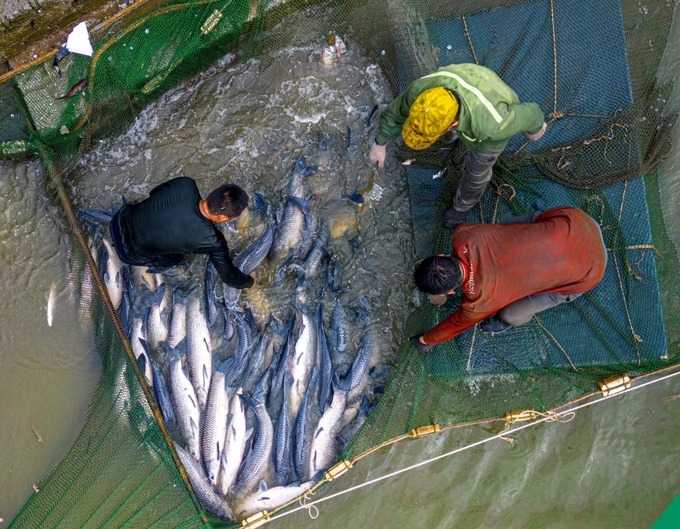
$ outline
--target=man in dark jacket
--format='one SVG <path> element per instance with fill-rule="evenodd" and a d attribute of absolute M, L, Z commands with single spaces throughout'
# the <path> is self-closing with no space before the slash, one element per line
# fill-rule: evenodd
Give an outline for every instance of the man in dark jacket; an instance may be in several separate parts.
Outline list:
<path fill-rule="evenodd" d="M 207 199 L 202 199 L 194 180 L 187 177 L 179 177 L 163 183 L 151 190 L 149 198 L 139 203 L 124 205 L 113 218 L 110 227 L 119 258 L 126 264 L 141 266 L 166 267 L 177 265 L 187 253 L 207 254 L 224 283 L 237 289 L 250 288 L 254 283 L 254 279 L 240 271 L 232 262 L 226 240 L 214 224 L 232 221 L 238 217 L 247 206 L 249 198 L 246 192 L 238 186 L 230 184 L 223 185 L 211 192 Z"/>
<path fill-rule="evenodd" d="M 542 111 L 536 103 L 521 103 L 516 93 L 490 69 L 474 64 L 454 64 L 442 68 L 413 82 L 404 93 L 395 98 L 380 115 L 378 129 L 368 157 L 374 165 L 383 168 L 386 155 L 386 142 L 401 135 L 408 147 L 418 150 L 427 148 L 441 137 L 447 144 L 460 138 L 468 149 L 464 174 L 451 206 L 444 214 L 442 225 L 447 228 L 454 228 L 465 221 L 469 212 L 480 200 L 492 175 L 492 167 L 510 139 L 521 131 L 528 140 L 535 141 L 541 138 L 546 128 Z"/>
<path fill-rule="evenodd" d="M 414 277 L 417 288 L 430 295 L 431 302 L 438 304 L 461 287 L 461 307 L 427 332 L 410 339 L 422 354 L 428 354 L 436 344 L 449 340 L 480 322 L 482 332 L 496 333 L 527 323 L 536 313 L 572 300 L 596 286 L 604 275 L 607 257 L 599 225 L 583 211 L 570 207 L 559 207 L 543 212 L 531 212 L 510 220 L 504 224 L 462 224 L 453 234 L 451 243 L 453 251 L 450 256 L 433 256 L 425 259 L 415 268 Z"/>

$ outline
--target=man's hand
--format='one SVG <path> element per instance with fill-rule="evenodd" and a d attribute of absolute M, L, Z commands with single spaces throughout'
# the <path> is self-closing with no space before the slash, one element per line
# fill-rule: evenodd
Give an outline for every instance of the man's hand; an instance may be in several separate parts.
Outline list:
<path fill-rule="evenodd" d="M 426 356 L 432 352 L 435 346 L 434 344 L 430 345 L 424 344 L 422 340 L 422 335 L 418 335 L 409 338 L 409 340 L 423 356 Z"/>
<path fill-rule="evenodd" d="M 538 133 L 532 135 L 527 132 L 523 132 L 523 135 L 528 139 L 532 141 L 536 141 L 542 137 L 548 125 L 544 122 L 541 129 Z"/>
<path fill-rule="evenodd" d="M 379 145 L 374 141 L 371 147 L 369 154 L 369 158 L 373 166 L 380 168 L 384 168 L 384 163 L 386 156 L 386 145 Z"/>

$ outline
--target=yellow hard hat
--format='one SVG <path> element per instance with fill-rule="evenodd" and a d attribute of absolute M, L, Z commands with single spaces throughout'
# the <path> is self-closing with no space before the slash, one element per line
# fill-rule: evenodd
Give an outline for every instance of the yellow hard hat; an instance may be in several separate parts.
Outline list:
<path fill-rule="evenodd" d="M 451 126 L 455 119 L 459 108 L 458 101 L 451 92 L 442 87 L 438 87 L 426 90 L 419 95 L 410 108 L 409 115 L 402 128 L 402 136 L 407 146 L 416 150 L 422 150 L 433 144 Z"/>

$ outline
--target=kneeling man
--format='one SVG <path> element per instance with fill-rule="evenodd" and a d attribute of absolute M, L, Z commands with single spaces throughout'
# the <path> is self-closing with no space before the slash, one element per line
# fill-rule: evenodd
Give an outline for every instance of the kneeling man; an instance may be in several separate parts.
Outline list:
<path fill-rule="evenodd" d="M 542 212 L 534 211 L 511 219 L 502 224 L 462 224 L 453 234 L 451 244 L 454 251 L 448 256 L 441 255 L 425 258 L 414 270 L 414 280 L 418 289 L 428 294 L 432 303 L 441 304 L 457 289 L 461 289 L 461 307 L 427 332 L 409 339 L 423 355 L 430 353 L 436 344 L 449 340 L 478 323 L 483 332 L 496 333 L 527 323 L 535 313 L 572 300 L 596 286 L 604 275 L 607 257 L 599 225 L 582 210 L 565 206 Z"/>

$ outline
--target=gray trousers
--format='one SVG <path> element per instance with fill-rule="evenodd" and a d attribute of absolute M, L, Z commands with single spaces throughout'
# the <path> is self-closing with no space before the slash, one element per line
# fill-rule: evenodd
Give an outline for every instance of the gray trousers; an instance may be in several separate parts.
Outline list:
<path fill-rule="evenodd" d="M 476 153 L 468 150 L 465 165 L 465 170 L 461 181 L 457 189 L 453 204 L 454 209 L 461 212 L 468 211 L 479 202 L 488 184 L 492 177 L 492 168 L 501 152 Z"/>
<path fill-rule="evenodd" d="M 566 295 L 554 293 L 547 293 L 543 294 L 534 294 L 518 300 L 505 307 L 498 313 L 501 319 L 514 326 L 520 326 L 530 321 L 534 314 L 548 309 L 564 303 L 572 301 L 582 295 L 581 293 L 577 294 Z"/>

